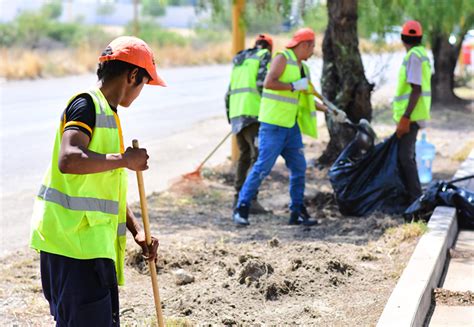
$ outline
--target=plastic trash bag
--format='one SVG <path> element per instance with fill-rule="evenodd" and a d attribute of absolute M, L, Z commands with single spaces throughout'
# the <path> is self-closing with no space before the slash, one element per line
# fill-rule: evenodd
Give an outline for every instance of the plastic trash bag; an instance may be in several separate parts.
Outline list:
<path fill-rule="evenodd" d="M 453 184 L 474 177 L 474 175 L 448 182 L 442 181 L 434 182 L 430 184 L 422 196 L 421 196 L 407 208 L 403 215 L 406 221 L 417 220 L 423 220 L 428 221 L 436 206 L 447 206 L 456 208 L 459 226 L 461 228 L 474 229 L 474 192 L 462 188 Z"/>
<path fill-rule="evenodd" d="M 398 140 L 395 134 L 383 142 L 371 147 L 361 146 L 360 138 L 368 135 L 365 131 L 359 129 L 355 138 L 343 151 L 330 169 L 329 176 L 340 212 L 344 215 L 362 216 L 367 215 L 375 211 L 379 211 L 390 214 L 402 214 L 409 205 L 407 201 L 407 192 L 398 167 Z"/>

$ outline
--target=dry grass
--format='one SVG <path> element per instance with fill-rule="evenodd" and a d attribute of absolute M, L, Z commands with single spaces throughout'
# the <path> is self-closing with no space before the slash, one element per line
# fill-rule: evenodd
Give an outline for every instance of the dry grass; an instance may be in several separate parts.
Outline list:
<path fill-rule="evenodd" d="M 421 236 L 428 231 L 427 223 L 420 221 L 419 222 L 415 222 L 404 224 L 400 226 L 387 229 L 385 233 L 387 237 L 389 237 L 393 243 L 399 244 L 400 243 L 417 238 Z"/>
<path fill-rule="evenodd" d="M 9 80 L 18 79 L 30 79 L 44 77 L 72 75 L 93 72 L 96 68 L 98 55 L 100 51 L 87 44 L 75 49 L 45 50 L 29 50 L 18 48 L 0 48 L 0 76 Z M 159 67 L 230 63 L 233 55 L 231 39 L 218 43 L 197 43 L 197 41 L 185 46 L 169 46 L 161 48 L 153 47 Z M 379 52 L 399 50 L 397 46 L 380 46 L 365 40 L 360 40 L 359 45 L 361 52 Z M 274 40 L 274 47 L 276 51 L 283 49 L 290 39 L 291 35 L 275 35 Z M 322 34 L 316 36 L 315 57 L 322 57 L 322 50 L 321 46 L 323 38 Z M 246 38 L 246 47 L 252 46 L 254 42 L 254 36 Z"/>
<path fill-rule="evenodd" d="M 92 71 L 96 68 L 97 54 L 92 54 L 92 52 L 88 47 L 84 46 L 73 50 L 70 49 L 49 51 L 16 49 L 6 49 L 4 48 L 0 50 L 0 76 L 7 79 L 22 79 L 79 74 Z"/>
<path fill-rule="evenodd" d="M 469 141 L 464 145 L 462 149 L 455 153 L 452 159 L 457 161 L 461 162 L 465 161 L 471 152 L 474 148 L 474 140 L 470 140 L 472 141 Z"/>

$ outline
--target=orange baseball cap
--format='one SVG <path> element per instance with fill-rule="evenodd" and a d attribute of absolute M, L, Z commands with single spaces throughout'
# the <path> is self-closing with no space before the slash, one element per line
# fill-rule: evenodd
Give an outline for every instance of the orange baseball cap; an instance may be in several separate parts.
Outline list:
<path fill-rule="evenodd" d="M 141 39 L 131 36 L 122 36 L 113 40 L 107 47 L 99 58 L 99 62 L 103 62 L 113 60 L 120 60 L 137 66 L 145 69 L 151 78 L 147 84 L 154 85 L 166 86 L 164 80 L 159 77 L 156 71 L 156 68 L 153 53 L 149 46 Z"/>
<path fill-rule="evenodd" d="M 274 48 L 273 47 L 273 40 L 270 35 L 266 34 L 259 34 L 256 38 L 256 42 L 260 40 L 263 40 L 269 43 L 270 47 Z"/>
<path fill-rule="evenodd" d="M 292 48 L 296 46 L 300 43 L 304 41 L 314 41 L 315 39 L 315 35 L 314 31 L 310 28 L 301 28 L 294 33 L 293 37 L 290 41 L 286 46 L 286 48 Z"/>
<path fill-rule="evenodd" d="M 422 36 L 422 28 L 421 24 L 417 21 L 413 20 L 411 20 L 406 22 L 405 22 L 402 28 L 402 30 L 401 34 L 404 35 L 409 36 L 413 36 L 417 37 L 418 36 Z"/>

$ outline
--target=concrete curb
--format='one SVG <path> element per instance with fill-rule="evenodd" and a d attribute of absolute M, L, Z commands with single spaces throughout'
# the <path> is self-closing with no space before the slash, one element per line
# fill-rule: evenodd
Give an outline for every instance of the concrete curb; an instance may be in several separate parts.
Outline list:
<path fill-rule="evenodd" d="M 377 324 L 378 327 L 395 326 L 423 326 L 426 317 L 430 309 L 432 290 L 437 287 L 442 276 L 447 257 L 447 251 L 452 247 L 458 232 L 458 228 L 455 209 L 447 207 L 437 207 L 433 213 L 428 224 L 428 232 L 421 237 L 411 257 L 387 303 Z M 474 154 L 474 149 L 453 178 L 461 178 L 474 172 L 468 170 L 473 168 Z"/>

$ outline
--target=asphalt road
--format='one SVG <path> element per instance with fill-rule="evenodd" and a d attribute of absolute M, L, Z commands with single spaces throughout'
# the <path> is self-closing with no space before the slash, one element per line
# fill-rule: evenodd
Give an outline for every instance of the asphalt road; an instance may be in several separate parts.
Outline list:
<path fill-rule="evenodd" d="M 149 170 L 144 174 L 147 193 L 163 190 L 169 182 L 184 173 L 193 170 L 214 145 L 228 132 L 229 128 L 224 117 L 223 99 L 228 84 L 231 67 L 227 65 L 206 66 L 163 69 L 158 70 L 169 86 L 165 88 L 146 86 L 141 95 L 129 108 L 119 108 L 125 144 L 130 144 L 133 138 L 139 139 L 141 146 L 147 148 L 150 155 Z M 0 82 L 0 214 L 0 256 L 27 245 L 33 201 L 50 158 L 55 131 L 68 98 L 77 91 L 95 86 L 95 75 L 88 75 L 30 81 Z M 402 54 L 363 56 L 367 77 L 380 86 L 374 96 L 392 92 L 394 88 L 384 82 L 388 76 L 396 76 L 396 69 L 401 64 Z M 227 143 L 211 160 L 210 165 L 222 161 L 231 152 Z M 310 62 L 317 89 L 321 68 L 321 60 L 317 59 Z M 129 201 L 138 200 L 134 176 L 130 174 Z"/>

